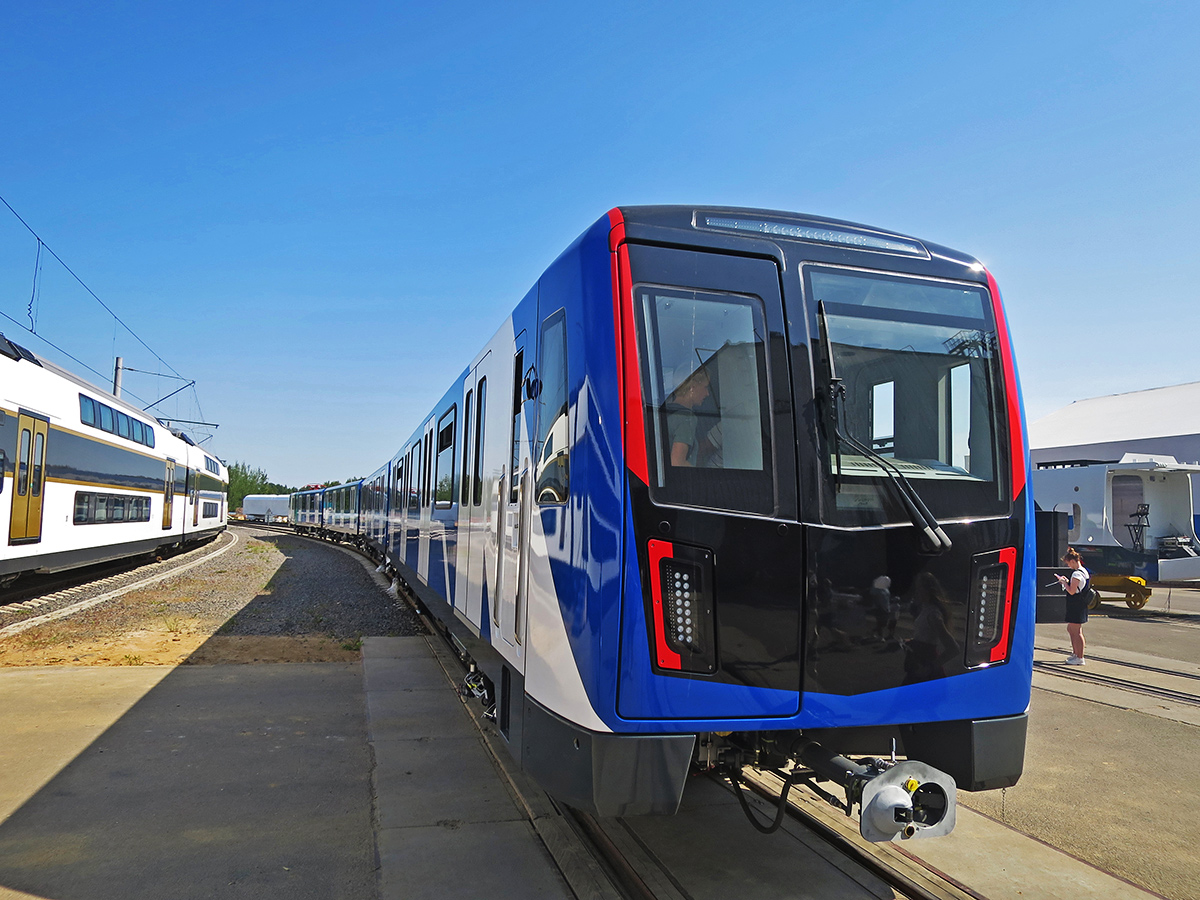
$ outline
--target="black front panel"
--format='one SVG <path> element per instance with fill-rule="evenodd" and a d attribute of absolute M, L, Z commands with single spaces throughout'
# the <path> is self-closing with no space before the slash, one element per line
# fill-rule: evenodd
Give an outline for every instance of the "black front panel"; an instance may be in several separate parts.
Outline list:
<path fill-rule="evenodd" d="M 778 260 L 630 244 L 637 348 L 640 366 L 649 485 L 630 477 L 630 497 L 642 579 L 650 657 L 658 673 L 794 691 L 799 689 L 801 614 L 804 587 L 802 538 L 797 524 L 796 439 Z M 671 544 L 669 556 L 661 545 L 652 556 L 651 542 Z"/>
<path fill-rule="evenodd" d="M 639 543 L 650 658 L 657 661 L 652 583 L 650 575 L 650 543 L 669 540 L 690 571 L 703 570 L 711 559 L 711 591 L 702 574 L 699 612 L 712 608 L 712 641 L 705 629 L 693 632 L 698 641 L 695 649 L 667 642 L 681 657 L 679 669 L 654 666 L 660 674 L 711 678 L 722 682 L 796 691 L 800 682 L 800 644 L 804 554 L 800 527 L 763 519 L 713 515 L 696 511 L 650 505 L 645 488 L 634 484 L 634 508 L 643 514 L 634 520 L 638 534 L 654 536 Z M 660 577 L 671 560 L 660 561 Z M 675 626 L 678 641 L 678 625 L 668 617 L 668 628 Z"/>
<path fill-rule="evenodd" d="M 992 552 L 1005 547 L 1021 548 L 1022 537 L 1009 519 L 943 525 L 954 549 L 939 555 L 923 554 L 914 527 L 844 530 L 809 527 L 808 550 L 813 568 L 806 622 L 805 690 L 843 695 L 882 690 L 958 674 L 981 661 L 969 641 L 968 626 L 977 623 L 983 575 L 989 574 L 989 595 L 995 596 L 998 555 Z M 1019 553 L 1014 555 L 1019 572 Z"/>

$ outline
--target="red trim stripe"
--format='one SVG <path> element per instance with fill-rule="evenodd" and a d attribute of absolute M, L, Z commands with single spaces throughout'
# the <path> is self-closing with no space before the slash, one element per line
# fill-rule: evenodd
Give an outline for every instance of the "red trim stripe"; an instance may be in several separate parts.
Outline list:
<path fill-rule="evenodd" d="M 1012 496 L 1015 501 L 1025 488 L 1026 476 L 1026 456 L 1014 358 L 999 289 L 994 277 L 985 269 L 997 329 L 999 350 L 1001 356 L 1007 406 L 1010 440 L 1010 453 L 1012 476 Z"/>
<path fill-rule="evenodd" d="M 1015 548 L 1010 547 L 999 550 L 999 561 L 1008 568 L 1008 574 L 1006 580 L 1006 591 L 1001 623 L 1002 627 L 1000 639 L 990 652 L 989 661 L 993 663 L 1005 661 L 1008 656 L 1011 627 L 1012 607 L 1012 602 L 1017 574 L 1016 567 L 1017 552 Z"/>
<path fill-rule="evenodd" d="M 652 539 L 648 542 L 653 611 L 654 636 L 659 667 L 677 670 L 681 669 L 681 655 L 668 647 L 665 635 L 666 629 L 662 598 L 660 567 L 661 560 L 673 558 L 673 543 Z"/>
<path fill-rule="evenodd" d="M 612 226 L 609 243 L 612 254 L 612 269 L 614 300 L 614 318 L 621 418 L 622 441 L 627 469 L 644 484 L 648 484 L 648 466 L 643 405 L 636 347 L 636 332 L 633 304 L 631 273 L 623 219 L 618 209 L 612 209 L 608 215 Z"/>

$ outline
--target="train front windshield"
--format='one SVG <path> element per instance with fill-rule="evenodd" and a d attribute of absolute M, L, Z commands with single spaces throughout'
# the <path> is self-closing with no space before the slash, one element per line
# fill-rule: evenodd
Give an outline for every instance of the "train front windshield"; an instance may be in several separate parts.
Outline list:
<path fill-rule="evenodd" d="M 845 388 L 841 438 L 835 433 L 833 408 L 822 419 L 822 459 L 826 469 L 826 520 L 839 525 L 866 525 L 908 521 L 879 460 L 855 448 L 847 438 L 892 461 L 939 519 L 1008 514 L 1009 504 L 1004 474 L 1008 469 L 1003 440 L 1003 386 L 991 300 L 982 286 L 812 266 L 805 268 L 805 286 L 813 311 L 821 307 L 835 374 Z M 827 360 L 817 377 L 822 393 L 831 369 Z"/>

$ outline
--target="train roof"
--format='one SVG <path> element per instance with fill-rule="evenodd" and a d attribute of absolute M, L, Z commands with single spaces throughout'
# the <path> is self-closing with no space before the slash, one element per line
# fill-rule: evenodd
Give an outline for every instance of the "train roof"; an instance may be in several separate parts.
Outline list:
<path fill-rule="evenodd" d="M 19 362 L 26 361 L 38 366 L 92 393 L 99 395 L 105 404 L 119 408 L 140 418 L 148 417 L 176 437 L 212 456 L 216 456 L 211 451 L 203 450 L 184 432 L 167 426 L 153 414 L 112 394 L 109 390 L 100 387 L 47 359 L 36 354 L 8 339 L 0 332 L 0 353 Z"/>
<path fill-rule="evenodd" d="M 764 238 L 779 241 L 822 244 L 860 250 L 872 250 L 950 262 L 958 266 L 979 266 L 975 258 L 956 250 L 899 232 L 851 221 L 791 211 L 714 205 L 638 205 L 617 207 L 625 221 L 626 228 L 688 230 L 692 235 L 701 234 Z"/>

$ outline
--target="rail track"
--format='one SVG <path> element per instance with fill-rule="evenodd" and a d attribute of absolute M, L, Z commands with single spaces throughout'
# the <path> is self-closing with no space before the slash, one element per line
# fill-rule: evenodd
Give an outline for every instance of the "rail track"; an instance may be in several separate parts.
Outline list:
<path fill-rule="evenodd" d="M 1035 671 L 1072 681 L 1108 687 L 1177 704 L 1200 707 L 1200 690 L 1183 689 L 1200 682 L 1200 673 L 1179 671 L 1151 665 L 1089 654 L 1088 661 L 1147 673 L 1182 683 L 1179 688 L 1145 682 L 1075 667 L 1069 668 L 1058 662 L 1035 661 L 1034 666 Z"/>
<path fill-rule="evenodd" d="M 70 616 L 122 595 L 185 571 L 230 549 L 238 542 L 238 537 L 230 532 L 224 532 L 196 547 L 168 557 L 138 558 L 131 564 L 127 559 L 121 563 L 76 570 L 48 581 L 38 582 L 41 592 L 23 593 L 0 606 L 0 638 L 11 636 L 45 623 Z"/>

